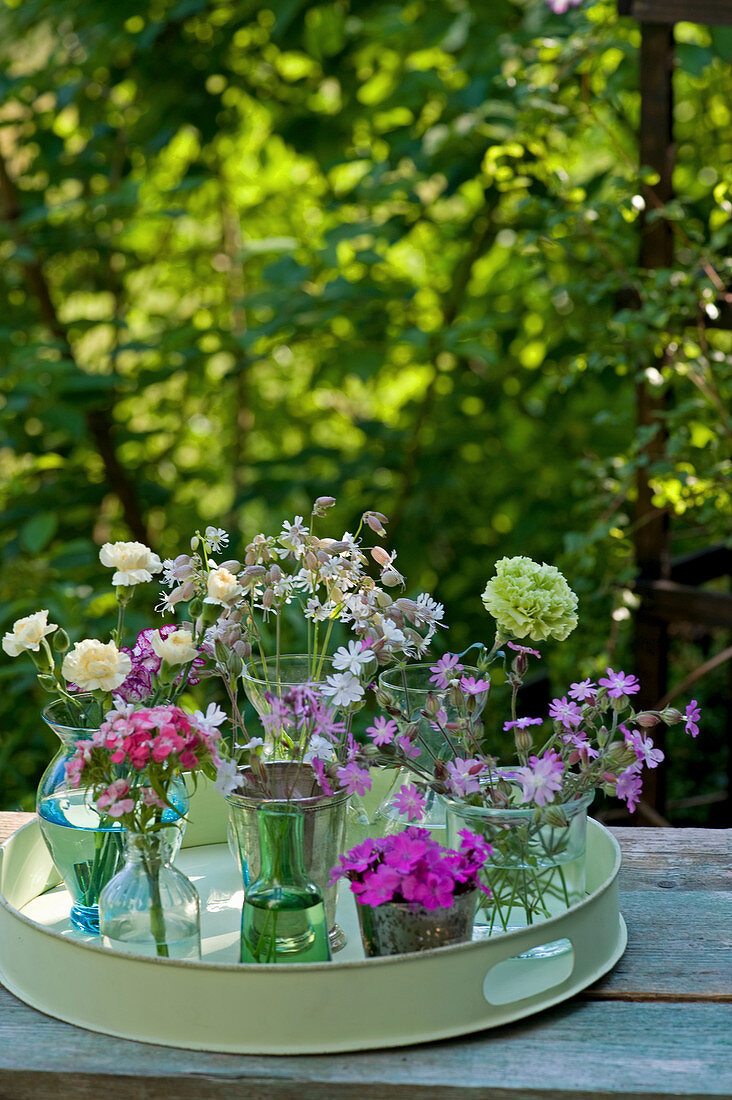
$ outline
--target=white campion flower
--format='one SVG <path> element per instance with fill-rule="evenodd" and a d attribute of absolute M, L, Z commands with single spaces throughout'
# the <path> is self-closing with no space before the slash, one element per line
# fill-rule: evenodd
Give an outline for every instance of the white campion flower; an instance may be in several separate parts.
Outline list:
<path fill-rule="evenodd" d="M 177 630 L 162 638 L 158 630 L 152 636 L 150 642 L 154 652 L 159 658 L 170 666 L 182 665 L 194 660 L 198 655 L 198 650 L 194 643 L 191 632 L 187 630 Z"/>
<path fill-rule="evenodd" d="M 15 622 L 11 631 L 6 633 L 2 640 L 2 648 L 11 657 L 17 656 L 22 652 L 32 650 L 38 652 L 43 638 L 57 629 L 57 624 L 48 624 L 47 619 L 49 612 L 45 609 L 20 619 Z"/>
<path fill-rule="evenodd" d="M 225 796 L 238 789 L 242 783 L 242 778 L 238 773 L 236 764 L 231 760 L 220 760 L 216 766 L 216 779 L 214 782 L 214 789 L 219 793 Z"/>
<path fill-rule="evenodd" d="M 114 543 L 105 543 L 100 550 L 99 558 L 102 565 L 115 569 L 111 583 L 116 586 L 129 587 L 142 583 L 150 582 L 154 575 L 162 571 L 163 565 L 157 554 L 140 542 L 118 542 Z"/>
<path fill-rule="evenodd" d="M 73 649 L 65 656 L 62 666 L 62 674 L 65 680 L 77 684 L 79 688 L 85 691 L 101 690 L 106 692 L 113 691 L 121 685 L 130 673 L 132 668 L 131 658 L 128 654 L 120 652 L 114 642 L 105 643 L 92 639 L 85 639 L 75 644 Z"/>
<path fill-rule="evenodd" d="M 436 601 L 428 593 L 421 593 L 417 597 L 415 602 L 419 609 L 419 616 L 425 624 L 441 624 L 441 620 L 444 618 L 444 606 Z"/>
<path fill-rule="evenodd" d="M 333 666 L 336 670 L 349 672 L 357 676 L 361 675 L 364 670 L 374 659 L 373 651 L 369 648 L 364 648 L 360 641 L 350 641 L 347 647 L 341 647 L 335 651 L 333 658 Z"/>
<path fill-rule="evenodd" d="M 216 553 L 223 547 L 227 546 L 229 542 L 229 534 L 223 529 L 219 529 L 209 525 L 205 530 L 204 536 L 207 544 L 212 552 Z"/>
<path fill-rule="evenodd" d="M 216 737 L 220 735 L 219 727 L 227 720 L 227 714 L 215 703 L 210 703 L 207 708 L 205 714 L 199 710 L 194 711 L 193 717 L 196 721 L 198 729 L 205 732 L 211 736 Z"/>
<path fill-rule="evenodd" d="M 318 759 L 322 761 L 328 761 L 333 759 L 335 752 L 333 744 L 326 738 L 318 734 L 313 734 L 308 743 L 308 746 L 303 758 L 304 762 L 312 764 L 314 759 Z"/>
<path fill-rule="evenodd" d="M 203 602 L 216 604 L 227 608 L 243 591 L 236 576 L 223 566 L 209 572 L 207 579 L 207 595 Z"/>
<path fill-rule="evenodd" d="M 403 646 L 407 641 L 406 635 L 391 619 L 383 618 L 379 625 L 383 639 L 388 646 L 393 647 Z"/>
<path fill-rule="evenodd" d="M 362 698 L 365 692 L 357 676 L 350 672 L 340 672 L 327 676 L 325 683 L 319 687 L 322 694 L 331 697 L 331 704 L 335 707 L 341 706 L 346 707 Z"/>
<path fill-rule="evenodd" d="M 324 621 L 330 619 L 336 605 L 332 601 L 328 601 L 324 604 L 321 604 L 317 597 L 315 597 L 307 601 L 304 613 L 305 617 L 314 621 Z"/>

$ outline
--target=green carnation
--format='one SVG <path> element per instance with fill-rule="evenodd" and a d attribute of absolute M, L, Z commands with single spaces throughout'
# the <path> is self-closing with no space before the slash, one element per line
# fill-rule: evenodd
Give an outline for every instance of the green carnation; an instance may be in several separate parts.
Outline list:
<path fill-rule="evenodd" d="M 486 609 L 495 620 L 499 633 L 518 638 L 529 636 L 532 640 L 541 641 L 551 638 L 565 640 L 578 623 L 576 611 L 578 600 L 562 573 L 553 566 L 538 563 L 526 557 L 518 556 L 511 558 L 504 558 L 496 563 L 496 576 L 489 581 L 482 596 Z"/>

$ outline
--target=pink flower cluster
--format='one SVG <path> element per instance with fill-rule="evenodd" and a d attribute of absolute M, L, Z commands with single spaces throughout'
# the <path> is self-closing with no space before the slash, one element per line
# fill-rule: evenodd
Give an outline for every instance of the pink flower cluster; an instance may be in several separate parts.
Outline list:
<path fill-rule="evenodd" d="M 97 808 L 113 818 L 133 813 L 137 806 L 158 807 L 165 805 L 156 793 L 156 789 L 165 791 L 174 774 L 186 770 L 196 770 L 200 765 L 211 762 L 218 769 L 222 763 L 218 747 L 219 731 L 216 727 L 226 717 L 212 705 L 206 715 L 188 715 L 177 706 L 165 705 L 134 710 L 131 705 L 122 705 L 122 709 L 111 711 L 102 725 L 89 739 L 76 741 L 76 751 L 66 765 L 66 775 L 73 786 L 90 785 L 95 792 Z M 119 770 L 127 771 L 128 778 L 112 778 Z M 138 785 L 143 773 L 149 784 Z"/>
<path fill-rule="evenodd" d="M 345 854 L 331 873 L 331 884 L 344 876 L 349 879 L 352 891 L 361 905 L 378 906 L 391 901 L 412 903 L 430 910 L 451 907 L 455 896 L 477 888 L 489 893 L 479 882 L 479 873 L 492 853 L 491 846 L 467 829 L 460 833 L 461 843 L 459 851 L 447 850 L 434 841 L 425 830 L 408 826 L 403 832 L 380 839 L 368 839 Z"/>

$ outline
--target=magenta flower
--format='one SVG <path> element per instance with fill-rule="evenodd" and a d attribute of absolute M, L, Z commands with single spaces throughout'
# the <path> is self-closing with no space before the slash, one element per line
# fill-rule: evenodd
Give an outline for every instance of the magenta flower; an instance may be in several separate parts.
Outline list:
<path fill-rule="evenodd" d="M 449 908 L 452 904 L 454 896 L 454 880 L 449 874 L 428 873 L 415 892 L 414 900 L 420 902 L 426 909 L 431 910 L 442 908 Z"/>
<path fill-rule="evenodd" d="M 569 697 L 577 702 L 594 701 L 595 694 L 597 689 L 596 685 L 589 678 L 583 681 L 571 683 L 568 693 Z"/>
<path fill-rule="evenodd" d="M 408 759 L 416 759 L 419 755 L 419 748 L 404 734 L 399 734 L 396 739 L 396 743 Z"/>
<path fill-rule="evenodd" d="M 310 762 L 322 791 L 327 795 L 332 795 L 334 791 L 327 775 L 324 762 L 319 757 L 314 757 Z"/>
<path fill-rule="evenodd" d="M 366 731 L 376 746 L 380 747 L 384 745 L 392 743 L 398 731 L 397 723 L 392 719 L 387 719 L 382 716 L 378 716 L 375 720 L 372 726 L 367 727 Z"/>
<path fill-rule="evenodd" d="M 617 780 L 615 791 L 616 797 L 626 802 L 628 810 L 632 813 L 636 808 L 641 795 L 642 781 L 637 765 L 633 765 L 620 774 Z"/>
<path fill-rule="evenodd" d="M 700 716 L 700 709 L 696 700 L 691 700 L 685 710 L 685 732 L 694 738 L 699 734 L 699 727 L 697 723 Z"/>
<path fill-rule="evenodd" d="M 639 763 L 650 769 L 656 768 L 664 759 L 664 753 L 659 749 L 653 747 L 653 740 L 649 737 L 645 737 L 639 732 L 633 731 L 626 734 L 625 741 L 634 749 Z"/>
<path fill-rule="evenodd" d="M 426 808 L 426 801 L 419 791 L 417 787 L 411 784 L 408 784 L 401 787 L 399 792 L 394 796 L 393 801 L 394 806 L 400 814 L 406 814 L 409 821 L 416 821 L 421 819 Z"/>
<path fill-rule="evenodd" d="M 392 900 L 401 883 L 401 877 L 397 871 L 385 864 L 381 864 L 374 870 L 365 883 L 365 888 L 360 894 L 359 901 L 363 904 L 376 906 Z"/>
<path fill-rule="evenodd" d="M 549 710 L 549 715 L 553 720 L 558 722 L 567 728 L 579 725 L 582 720 L 582 714 L 581 710 L 576 703 L 568 701 L 566 697 L 562 697 L 561 699 L 555 698 L 550 705 Z"/>
<path fill-rule="evenodd" d="M 514 643 L 510 641 L 506 643 L 509 648 L 516 652 L 527 656 L 532 655 L 540 659 L 541 657 L 540 652 L 534 649 Z"/>
<path fill-rule="evenodd" d="M 466 694 L 473 695 L 477 695 L 490 690 L 490 680 L 482 679 L 477 679 L 471 676 L 467 677 L 463 676 L 460 681 L 460 687 Z"/>
<path fill-rule="evenodd" d="M 640 689 L 640 685 L 636 677 L 631 674 L 626 674 L 621 671 L 616 673 L 610 668 L 606 668 L 607 677 L 599 679 L 599 686 L 607 689 L 608 697 L 612 699 L 619 699 L 624 696 L 636 694 Z"/>
<path fill-rule="evenodd" d="M 364 795 L 371 787 L 372 779 L 368 770 L 360 768 L 353 760 L 351 762 L 337 769 L 336 774 L 342 786 L 346 788 L 350 794 Z"/>
<path fill-rule="evenodd" d="M 396 870 L 401 874 L 408 875 L 420 861 L 424 859 L 428 852 L 430 839 L 427 834 L 420 836 L 413 836 L 416 829 L 395 834 L 384 854 L 384 862 Z"/>
<path fill-rule="evenodd" d="M 485 769 L 484 761 L 474 758 L 465 759 L 457 758 L 453 761 L 448 761 L 445 766 L 449 774 L 449 788 L 455 795 L 465 795 L 481 791 L 479 777 Z"/>
<path fill-rule="evenodd" d="M 509 732 L 512 728 L 525 729 L 535 725 L 541 725 L 543 720 L 539 718 L 524 717 L 511 721 L 505 722 L 503 728 L 504 732 Z"/>
<path fill-rule="evenodd" d="M 564 766 L 560 756 L 552 750 L 548 750 L 541 758 L 534 755 L 529 758 L 529 766 L 515 768 L 515 775 L 522 787 L 522 801 L 526 802 L 533 801 L 540 807 L 552 800 L 555 793 L 561 789 Z"/>
<path fill-rule="evenodd" d="M 440 690 L 446 690 L 449 685 L 449 681 L 454 678 L 458 674 L 463 671 L 464 666 L 460 663 L 458 655 L 447 653 L 437 662 L 435 666 L 431 666 L 430 670 L 433 674 L 430 678 L 430 682 L 434 683 Z"/>

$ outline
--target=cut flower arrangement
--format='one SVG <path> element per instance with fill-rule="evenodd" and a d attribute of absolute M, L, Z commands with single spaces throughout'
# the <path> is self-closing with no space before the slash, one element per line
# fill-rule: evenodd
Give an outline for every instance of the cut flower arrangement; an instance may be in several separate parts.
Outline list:
<path fill-rule="evenodd" d="M 413 928 L 430 912 L 464 910 L 481 874 L 482 935 L 545 919 L 583 897 L 585 813 L 596 789 L 616 795 L 633 811 L 640 797 L 643 767 L 656 768 L 664 757 L 650 736 L 655 726 L 684 723 L 689 734 L 698 735 L 698 706 L 635 711 L 632 700 L 641 687 L 634 676 L 608 667 L 603 676 L 574 681 L 543 715 L 518 714 L 519 690 L 542 641 L 565 640 L 578 623 L 577 598 L 558 569 L 521 556 L 499 560 L 481 598 L 496 627 L 492 643 L 428 660 L 429 684 L 415 709 L 408 689 L 411 663 L 423 661 L 443 619 L 443 608 L 425 592 L 412 599 L 391 593 L 404 582 L 391 551 L 361 544 L 365 530 L 384 538 L 386 516 L 367 510 L 355 532 L 336 538 L 318 533 L 318 524 L 335 502 L 323 496 L 314 503 L 308 525 L 298 515 L 275 535 L 259 534 L 245 546 L 242 561 L 220 558 L 229 536 L 217 527 L 193 535 L 190 552 L 164 562 L 139 542 L 103 545 L 99 560 L 111 569 L 119 610 L 110 640 L 83 639 L 73 645 L 44 609 L 17 621 L 1 643 L 11 658 L 28 652 L 63 718 L 57 731 L 66 743 L 62 772 L 71 795 L 45 791 L 57 834 L 78 827 L 63 816 L 79 794 L 96 816 L 81 827 L 97 847 L 73 868 L 93 884 L 83 898 L 90 905 L 118 863 L 108 857 L 109 833 L 128 834 L 128 879 L 148 882 L 146 932 L 161 955 L 170 940 L 159 882 L 171 853 L 163 850 L 174 818 L 185 810 L 172 794 L 184 770 L 209 776 L 239 816 L 236 828 L 251 919 L 242 936 L 242 961 L 289 961 L 330 957 L 327 943 L 309 956 L 309 937 L 328 908 L 327 875 L 342 848 L 342 823 L 325 825 L 337 844 L 323 877 L 315 874 L 314 809 L 332 812 L 370 790 L 373 768 L 404 768 L 412 777 L 393 798 L 407 830 L 389 838 L 379 837 L 375 818 L 370 839 L 343 858 L 334 874 L 349 877 L 361 913 L 401 904 Z M 181 616 L 181 622 L 143 630 L 129 648 L 122 644 L 125 610 L 138 587 L 160 574 L 167 583 L 157 610 Z M 289 918 L 262 918 L 253 909 L 272 910 L 286 866 L 297 880 L 290 896 L 318 902 L 297 933 Z M 288 605 L 300 611 L 307 642 L 298 683 L 287 682 L 281 642 Z M 404 688 L 374 691 L 384 712 L 370 722 L 364 739 L 353 736 L 352 723 L 379 668 Z M 220 678 L 229 706 L 187 715 L 180 705 L 203 676 Z M 483 714 L 495 721 L 495 697 L 507 688 L 503 731 L 513 736 L 516 759 L 502 760 L 492 749 Z M 445 805 L 448 850 L 436 845 L 423 821 L 426 788 Z M 261 817 L 259 856 L 268 861 L 254 885 L 250 879 L 252 812 Z M 242 682 L 260 715 L 262 736 L 248 734 L 239 693 Z M 189 893 L 186 920 L 189 948 L 195 956 L 197 908 Z M 381 913 L 363 930 L 369 951 Z M 434 919 L 418 947 L 432 944 Z M 335 645 L 336 629 L 352 637 Z M 367 571 L 371 562 L 379 568 L 378 582 Z"/>

